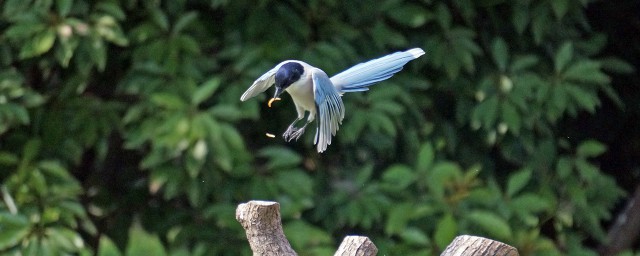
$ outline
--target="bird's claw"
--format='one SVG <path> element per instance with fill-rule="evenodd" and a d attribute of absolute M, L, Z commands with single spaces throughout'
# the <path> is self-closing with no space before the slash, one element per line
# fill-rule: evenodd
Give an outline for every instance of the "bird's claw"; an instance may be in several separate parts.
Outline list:
<path fill-rule="evenodd" d="M 305 131 L 304 127 L 302 128 L 298 128 L 291 126 L 283 133 L 283 138 L 288 142 L 295 139 L 297 141 Z"/>
<path fill-rule="evenodd" d="M 297 141 L 302 135 L 303 133 L 304 135 L 305 129 L 306 128 L 300 128 L 298 129 L 292 133 L 289 141 L 295 139 Z"/>
<path fill-rule="evenodd" d="M 293 133 L 297 131 L 297 130 L 298 129 L 293 126 L 289 126 L 286 131 L 282 135 L 285 141 L 289 142 L 291 140 L 290 138 Z"/>

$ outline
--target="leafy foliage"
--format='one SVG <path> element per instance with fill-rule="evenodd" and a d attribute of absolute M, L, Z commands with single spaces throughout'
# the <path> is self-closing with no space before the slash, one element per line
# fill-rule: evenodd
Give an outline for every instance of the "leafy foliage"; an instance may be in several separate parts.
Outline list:
<path fill-rule="evenodd" d="M 275 200 L 281 204 L 285 231 L 294 247 L 303 255 L 330 255 L 344 234 L 358 233 L 369 236 L 385 255 L 436 255 L 458 234 L 479 234 L 517 246 L 522 256 L 594 253 L 591 241 L 604 242 L 604 224 L 625 192 L 599 168 L 597 158 L 606 152 L 608 146 L 583 134 L 568 138 L 563 131 L 567 119 L 596 112 L 605 100 L 625 106 L 612 84 L 611 74 L 634 72 L 634 67 L 613 56 L 603 56 L 607 36 L 591 29 L 585 11 L 591 1 L 306 1 L 162 1 L 11 0 L 0 2 L 0 182 L 0 252 L 12 255 L 34 255 L 38 253 L 92 255 L 246 255 L 250 253 L 241 227 L 234 218 L 236 204 L 253 199 Z M 428 54 L 408 64 L 403 71 L 366 93 L 345 95 L 346 117 L 333 145 L 322 156 L 314 152 L 312 131 L 293 144 L 265 137 L 264 133 L 282 130 L 294 117 L 292 104 L 286 99 L 275 108 L 266 109 L 261 97 L 241 104 L 239 97 L 252 81 L 279 61 L 290 58 L 302 59 L 333 74 L 364 60 L 409 47 L 422 47 Z"/>

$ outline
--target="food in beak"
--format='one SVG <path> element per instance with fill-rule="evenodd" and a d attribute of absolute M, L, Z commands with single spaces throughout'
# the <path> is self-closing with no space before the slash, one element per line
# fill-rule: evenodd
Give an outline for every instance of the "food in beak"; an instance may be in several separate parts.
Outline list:
<path fill-rule="evenodd" d="M 268 106 L 271 107 L 272 102 L 281 100 L 282 99 L 278 97 L 276 98 L 271 98 L 268 103 Z"/>

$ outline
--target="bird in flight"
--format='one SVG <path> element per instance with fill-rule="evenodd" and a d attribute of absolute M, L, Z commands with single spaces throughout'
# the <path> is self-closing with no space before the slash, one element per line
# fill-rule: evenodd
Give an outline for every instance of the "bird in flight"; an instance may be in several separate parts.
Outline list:
<path fill-rule="evenodd" d="M 389 78 L 401 70 L 405 64 L 425 54 L 421 48 L 414 48 L 409 50 L 394 53 L 356 65 L 329 78 L 325 71 L 298 60 L 287 60 L 280 63 L 257 79 L 241 96 L 240 100 L 245 101 L 265 91 L 275 83 L 275 93 L 268 103 L 270 108 L 273 101 L 280 100 L 279 96 L 285 91 L 289 93 L 295 105 L 298 116 L 288 127 L 282 137 L 287 141 L 296 140 L 304 133 L 307 126 L 318 117 L 314 142 L 319 153 L 324 152 L 331 143 L 332 136 L 336 134 L 343 119 L 345 111 L 341 96 L 347 92 L 356 92 L 367 91 L 369 86 Z M 306 112 L 309 112 L 306 123 L 300 127 L 296 127 L 297 123 L 305 117 Z"/>

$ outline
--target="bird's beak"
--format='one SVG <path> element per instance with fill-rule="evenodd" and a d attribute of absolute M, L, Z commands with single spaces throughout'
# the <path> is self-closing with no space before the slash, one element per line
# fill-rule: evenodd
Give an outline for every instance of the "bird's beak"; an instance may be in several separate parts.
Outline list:
<path fill-rule="evenodd" d="M 268 105 L 270 108 L 272 103 L 272 102 L 280 100 L 279 95 L 284 91 L 280 88 L 282 87 L 276 87 L 276 90 L 273 97 L 269 100 Z"/>

